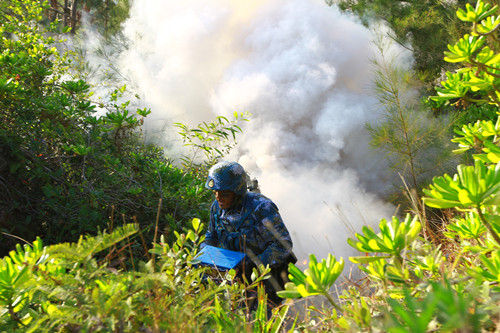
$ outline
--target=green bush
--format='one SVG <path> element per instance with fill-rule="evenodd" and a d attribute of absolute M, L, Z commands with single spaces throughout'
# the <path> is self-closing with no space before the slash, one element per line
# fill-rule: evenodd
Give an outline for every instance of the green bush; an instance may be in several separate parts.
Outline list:
<path fill-rule="evenodd" d="M 452 115 L 453 119 L 453 123 L 454 127 L 459 129 L 468 124 L 475 122 L 479 120 L 488 120 L 495 121 L 497 118 L 497 107 L 493 105 L 483 104 L 481 105 L 471 104 L 466 107 L 467 108 L 459 109 L 454 108 Z"/>
<path fill-rule="evenodd" d="M 461 103 L 466 105 L 470 103 L 481 104 L 487 103 L 498 106 L 500 102 L 500 50 L 500 43 L 498 39 L 498 31 L 500 23 L 500 18 L 498 14 L 498 5 L 487 1 L 478 1 L 475 7 L 467 3 L 466 10 L 460 9 L 456 13 L 461 21 L 472 23 L 471 33 L 465 35 L 453 45 L 449 44 L 444 59 L 451 63 L 460 63 L 462 67 L 453 72 L 446 72 L 447 79 L 441 82 L 440 86 L 436 87 L 437 95 L 430 98 L 439 105 L 453 103 Z"/>
<path fill-rule="evenodd" d="M 447 331 L 491 332 L 499 330 L 500 276 L 500 158 L 498 117 L 462 126 L 453 141 L 458 144 L 457 153 L 469 152 L 475 165 L 459 165 L 456 174 L 436 177 L 424 191 L 424 202 L 431 207 L 448 210 L 450 216 L 439 235 L 430 230 L 424 214 L 380 221 L 378 232 L 368 226 L 347 242 L 361 253 L 349 259 L 364 273 L 363 279 L 346 286 L 336 298 L 330 290 L 344 269 L 344 261 L 332 255 L 320 262 L 312 255 L 307 269 L 303 271 L 291 263 L 289 267 L 290 281 L 280 295 L 286 299 L 322 295 L 329 301 L 328 305 L 306 307 L 304 319 L 287 318 L 288 304 L 275 310 L 269 319 L 266 314 L 265 295 L 261 288 L 258 293 L 259 307 L 249 315 L 245 294 L 266 278 L 270 268 L 259 267 L 248 285 L 236 281 L 234 270 L 224 274 L 197 266 L 196 256 L 203 237 L 201 220 L 194 219 L 187 233 L 177 233 L 193 215 L 206 216 L 209 193 L 202 188 L 198 174 L 186 173 L 170 165 L 158 148 L 141 144 L 140 125 L 148 110 L 129 111 L 127 102 L 119 102 L 123 88 L 117 89 L 110 97 L 105 117 L 97 117 L 90 96 L 90 88 L 85 82 L 69 78 L 66 70 L 69 58 L 52 47 L 56 42 L 36 24 L 44 8 L 37 1 L 0 2 L 0 9 L 9 15 L 0 16 L 2 40 L 0 46 L 0 151 L 6 158 L 0 161 L 1 221 L 3 231 L 32 237 L 39 233 L 52 242 L 74 238 L 78 242 L 44 246 L 39 238 L 32 245 L 18 246 L 0 261 L 0 329 L 27 331 L 235 331 L 278 332 L 286 323 L 293 330 L 409 332 Z M 498 29 L 498 8 L 479 0 L 477 6 L 458 11 L 458 17 L 473 24 L 472 35 L 451 46 L 447 59 L 465 62 L 466 66 L 438 89 L 438 103 L 462 101 L 473 104 L 488 103 L 498 108 L 497 71 L 498 46 L 490 38 Z M 110 211 L 112 224 L 124 216 L 135 216 L 145 224 L 157 219 L 162 236 L 149 252 L 149 261 L 134 258 L 135 239 L 142 227 L 135 225 L 114 226 L 111 233 L 100 232 L 94 237 L 77 236 L 102 226 Z M 179 126 L 188 142 L 216 157 L 220 153 L 195 134 L 211 135 L 221 128 L 229 135 L 238 129 L 233 123 L 219 119 L 219 125 L 206 124 L 194 129 Z M 113 260 L 127 252 L 134 270 L 117 270 Z"/>
<path fill-rule="evenodd" d="M 247 316 L 246 291 L 257 287 L 269 271 L 263 268 L 254 271 L 255 280 L 245 285 L 235 279 L 235 272 L 210 272 L 210 268 L 197 266 L 198 247 L 204 238 L 200 233 L 204 226 L 196 218 L 186 234 L 177 234 L 172 246 L 163 239 L 150 250 L 157 260 L 141 261 L 137 270 L 118 271 L 109 267 L 105 260 L 96 260 L 95 255 L 114 246 L 120 241 L 133 236 L 138 230 L 137 225 L 125 225 L 110 233 L 102 233 L 94 237 L 81 238 L 77 243 L 68 243 L 42 247 L 42 241 L 38 239 L 31 245 L 19 246 L 0 262 L 0 331 L 46 332 L 87 331 L 107 332 L 168 331 L 247 331 L 254 327 L 254 332 L 277 332 L 283 323 L 288 307 L 281 307 L 268 321 L 265 305 L 265 296 L 261 287 L 258 293 L 260 304 L 253 316 Z"/>
<path fill-rule="evenodd" d="M 460 331 L 473 332 L 497 331 L 500 326 L 498 307 L 500 300 L 499 288 L 500 278 L 500 199 L 500 150 L 498 146 L 499 122 L 497 113 L 497 120 L 485 120 L 463 126 L 453 141 L 459 144 L 458 153 L 473 150 L 474 166 L 459 165 L 456 174 L 436 177 L 425 190 L 424 203 L 430 207 L 452 211 L 454 215 L 444 225 L 441 238 L 436 237 L 435 233 L 428 229 L 425 218 L 421 221 L 409 214 L 403 222 L 394 216 L 390 224 L 385 220 L 380 221 L 378 234 L 370 227 L 363 227 L 363 234 L 356 234 L 356 240 L 349 239 L 348 243 L 365 255 L 349 258 L 366 274 L 359 283 L 348 285 L 339 297 L 334 310 L 309 308 L 309 318 L 322 318 L 318 323 L 314 319 L 301 323 L 300 328 L 319 330 L 398 332 Z M 498 69 L 498 60 L 491 64 L 489 59 L 499 59 L 498 47 L 495 54 L 491 54 L 491 49 L 482 49 L 478 38 L 466 36 L 449 50 L 457 56 L 452 60 L 458 60 L 458 53 L 467 50 L 477 50 L 469 52 L 460 59 L 470 66 L 454 74 L 447 74 L 451 79 L 438 90 L 439 95 L 435 99 L 443 103 L 451 100 L 462 99 L 478 103 L 489 103 L 499 108 L 497 83 Z M 468 5 L 466 10 L 457 11 L 459 18 L 473 23 L 473 33 L 488 34 L 498 30 L 498 7 L 478 0 L 476 7 Z M 328 268 L 314 258 L 309 264 L 309 272 L 320 272 L 320 279 L 314 279 L 315 287 L 332 303 L 328 290 L 330 286 L 322 277 L 340 273 L 336 267 Z M 308 271 L 303 273 L 291 263 L 289 270 L 291 282 L 281 297 L 296 297 L 295 290 L 304 289 L 304 279 L 296 278 L 308 276 Z M 487 58 L 470 59 L 481 54 Z M 451 60 L 453 55 L 447 54 L 447 61 Z M 424 230 L 423 235 L 419 236 L 421 226 Z M 463 95 L 454 93 L 463 90 Z M 469 94 L 475 96 L 473 101 Z"/>
<path fill-rule="evenodd" d="M 135 219 L 146 232 L 147 241 L 152 239 L 152 225 L 158 214 L 160 231 L 173 238 L 172 230 L 182 230 L 183 225 L 193 217 L 207 217 L 210 195 L 196 176 L 174 167 L 165 156 L 161 148 L 144 143 L 140 129 L 144 118 L 150 111 L 146 109 L 129 110 L 129 101 L 122 101 L 123 86 L 112 92 L 107 102 L 93 103 L 91 86 L 82 80 L 73 79 L 69 68 L 72 60 L 71 55 L 62 51 L 53 29 L 58 22 L 45 26 L 39 24 L 47 4 L 32 0 L 2 1 L 0 23 L 0 152 L 0 231 L 0 254 L 5 254 L 18 241 L 7 234 L 14 235 L 30 241 L 39 235 L 48 243 L 76 240 L 79 234 L 92 233 L 107 226 L 110 215 L 114 216 L 114 225 Z M 162 202 L 161 210 L 156 209 L 161 198 Z"/>

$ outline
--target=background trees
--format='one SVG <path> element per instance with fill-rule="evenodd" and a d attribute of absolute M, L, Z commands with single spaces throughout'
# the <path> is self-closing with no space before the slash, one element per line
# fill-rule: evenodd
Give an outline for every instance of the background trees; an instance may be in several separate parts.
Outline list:
<path fill-rule="evenodd" d="M 75 33 L 80 26 L 83 16 L 87 15 L 91 23 L 97 27 L 104 36 L 112 35 L 120 30 L 120 25 L 128 16 L 128 12 L 130 7 L 129 0 L 120 0 L 116 1 L 110 0 L 49 0 L 50 7 L 47 8 L 47 13 L 48 19 L 52 22 L 56 20 L 60 22 L 61 27 L 69 27 L 71 32 Z"/>
<path fill-rule="evenodd" d="M 341 10 L 351 12 L 358 16 L 365 25 L 370 25 L 379 20 L 385 21 L 391 29 L 391 37 L 399 44 L 409 48 L 412 52 L 415 60 L 415 67 L 420 79 L 426 82 L 431 82 L 438 77 L 443 69 L 449 69 L 453 67 L 443 60 L 443 53 L 446 49 L 447 43 L 457 39 L 467 31 L 467 25 L 457 18 L 455 14 L 456 9 L 464 6 L 468 3 L 474 3 L 470 0 L 445 1 L 435 0 L 410 0 L 406 1 L 378 0 L 327 0 L 328 5 L 337 4 Z"/>
<path fill-rule="evenodd" d="M 308 268 L 303 271 L 292 265 L 289 270 L 291 282 L 281 296 L 288 298 L 324 295 L 330 305 L 307 307 L 303 319 L 285 318 L 289 306 L 278 309 L 270 319 L 266 317 L 264 293 L 257 293 L 261 304 L 253 317 L 245 315 L 245 286 L 234 280 L 234 272 L 213 272 L 212 279 L 205 279 L 208 269 L 196 267 L 195 257 L 202 239 L 202 225 L 195 215 L 207 219 L 209 195 L 203 188 L 196 168 L 208 165 L 186 162 L 184 170 L 172 166 L 160 148 L 143 143 L 140 127 L 149 109 L 132 110 L 122 95 L 126 87 L 115 88 L 106 102 L 95 103 L 88 83 L 71 75 L 71 54 L 59 52 L 56 36 L 60 23 L 44 20 L 51 4 L 30 0 L 0 1 L 0 244 L 3 253 L 16 248 L 0 261 L 0 328 L 9 330 L 38 331 L 71 330 L 128 331 L 149 330 L 210 330 L 231 331 L 248 330 L 276 332 L 287 319 L 291 329 L 314 330 L 414 332 L 463 330 L 472 332 L 497 331 L 499 326 L 500 240 L 499 196 L 500 182 L 500 123 L 497 112 L 489 113 L 487 120 L 478 120 L 478 107 L 489 105 L 494 112 L 499 110 L 499 8 L 491 1 L 481 0 L 458 11 L 458 17 L 472 29 L 449 46 L 445 60 L 455 64 L 431 100 L 439 105 L 455 105 L 474 122 L 459 127 L 453 140 L 458 146 L 455 153 L 468 153 L 473 165 L 460 164 L 454 174 L 435 177 L 430 185 L 424 185 L 425 204 L 436 209 L 446 209 L 440 229 L 431 229 L 424 214 L 380 220 L 379 231 L 367 226 L 347 242 L 361 253 L 349 259 L 366 274 L 360 281 L 348 281 L 341 295 L 334 296 L 330 289 L 344 268 L 344 260 L 331 255 L 323 261 L 311 256 Z M 194 129 L 178 124 L 185 142 L 216 159 L 223 153 L 218 144 L 241 130 L 231 121 L 220 118 L 216 124 L 204 123 Z M 404 75 L 389 79 L 397 71 L 390 70 L 379 75 L 380 96 L 390 102 L 389 115 L 403 119 L 421 106 L 414 102 L 408 106 L 398 103 L 399 92 L 409 80 Z M 343 1 L 351 6 L 388 6 L 397 10 L 420 8 L 417 3 Z M 31 241 L 41 234 L 47 244 L 78 239 L 78 243 L 44 246 L 39 238 L 24 247 L 14 245 L 16 235 Z M 390 135 L 403 146 L 415 145 L 393 130 Z M 254 287 L 268 270 L 254 271 Z M 164 234 L 157 243 L 156 233 L 146 231 L 153 226 Z M 415 150 L 403 150 L 408 165 Z M 79 233 L 94 233 L 96 237 L 79 237 Z M 115 230 L 110 233 L 97 232 L 104 227 Z M 101 117 L 95 112 L 99 107 L 105 111 Z M 131 220 L 139 223 L 115 226 Z M 68 1 L 63 6 L 79 5 Z M 222 148 L 231 148 L 232 141 Z"/>
<path fill-rule="evenodd" d="M 494 37 L 486 46 L 485 36 L 497 36 L 500 28 L 499 8 L 490 2 L 479 0 L 475 6 L 467 6 L 456 13 L 459 18 L 472 24 L 471 35 L 466 35 L 453 45 L 449 45 L 445 60 L 459 63 L 464 67 L 453 73 L 447 73 L 448 80 L 437 88 L 438 96 L 432 97 L 442 103 L 465 101 L 471 103 L 489 103 L 497 109 L 497 121 L 480 121 L 463 126 L 453 141 L 459 144 L 458 153 L 473 150 L 474 165 L 459 165 L 455 174 L 436 177 L 424 191 L 424 203 L 429 207 L 451 210 L 448 218 L 443 220 L 443 226 L 436 233 L 429 228 L 425 216 L 407 216 L 403 221 L 394 216 L 391 221 L 380 220 L 379 232 L 367 226 L 347 243 L 360 251 L 360 255 L 349 259 L 367 274 L 360 284 L 350 284 L 339 297 L 342 301 L 341 306 L 334 304 L 327 290 L 339 275 L 343 265 L 333 265 L 338 260 L 334 257 L 320 263 L 312 256 L 308 269 L 301 273 L 292 263 L 288 269 L 292 279 L 281 296 L 286 297 L 307 297 L 315 292 L 326 296 L 335 308 L 332 313 L 314 309 L 310 311 L 322 314 L 323 321 L 316 326 L 312 319 L 308 326 L 318 330 L 412 332 L 445 331 L 468 331 L 472 332 L 497 331 L 500 324 L 498 314 L 500 273 L 500 232 L 499 205 L 500 191 L 499 104 L 497 97 L 500 92 L 498 77 L 500 66 L 499 41 Z M 473 101 L 468 94 L 476 96 Z"/>
<path fill-rule="evenodd" d="M 143 119 L 148 113 L 148 109 L 130 110 L 129 102 L 120 97 L 126 87 L 119 88 L 112 92 L 107 103 L 93 101 L 90 87 L 85 81 L 73 78 L 69 69 L 71 58 L 68 53 L 60 53 L 57 49 L 57 41 L 52 35 L 58 28 L 57 21 L 47 25 L 37 25 L 49 7 L 36 1 L 23 0 L 14 2 L 1 2 L 0 9 L 5 14 L 0 17 L 1 28 L 0 53 L 0 173 L 0 228 L 4 234 L 0 235 L 0 253 L 5 254 L 18 240 L 5 234 L 17 235 L 31 241 L 38 235 L 50 243 L 77 239 L 78 235 L 104 228 L 113 214 L 116 221 L 135 219 L 143 226 L 150 225 L 157 217 L 162 231 L 181 229 L 184 220 L 197 216 L 206 216 L 209 195 L 195 177 L 172 166 L 159 147 L 143 143 L 140 129 Z M 96 116 L 97 107 L 106 109 L 106 116 Z M 163 206 L 159 216 L 157 206 L 161 198 Z"/>

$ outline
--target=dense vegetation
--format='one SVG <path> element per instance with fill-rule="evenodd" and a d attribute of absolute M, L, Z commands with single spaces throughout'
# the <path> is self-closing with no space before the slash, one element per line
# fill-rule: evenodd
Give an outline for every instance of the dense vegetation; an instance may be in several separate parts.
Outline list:
<path fill-rule="evenodd" d="M 129 0 L 118 0 L 114 1 L 108 0 L 75 0 L 71 1 L 65 0 L 50 0 L 43 19 L 57 24 L 59 30 L 64 30 L 67 26 L 72 34 L 76 33 L 81 26 L 84 19 L 88 19 L 104 36 L 108 37 L 120 31 L 120 25 L 128 16 L 130 5 Z"/>
<path fill-rule="evenodd" d="M 447 80 L 441 83 L 433 100 L 439 103 L 488 103 L 496 107 L 497 121 L 479 121 L 463 126 L 452 141 L 459 144 L 458 154 L 473 150 L 474 165 L 458 165 L 456 174 L 435 177 L 430 185 L 423 189 L 424 195 L 423 202 L 430 207 L 449 210 L 448 216 L 438 230 L 430 226 L 424 210 L 416 206 L 416 214 L 406 216 L 403 221 L 394 216 L 391 221 L 381 220 L 378 234 L 370 227 L 366 227 L 353 239 L 348 239 L 348 244 L 366 255 L 348 258 L 367 274 L 364 279 L 347 287 L 337 301 L 329 295 L 330 288 L 343 270 L 344 262 L 332 256 L 318 263 L 312 255 L 308 269 L 303 272 L 292 265 L 289 269 L 291 281 L 281 296 L 293 298 L 324 294 L 334 311 L 312 309 L 309 313 L 322 320 L 317 323 L 310 319 L 303 327 L 323 330 L 401 332 L 452 331 L 478 332 L 498 330 L 500 319 L 499 275 L 500 271 L 500 221 L 498 217 L 500 180 L 500 150 L 499 146 L 500 122 L 498 116 L 500 91 L 497 87 L 500 82 L 500 45 L 498 38 L 500 19 L 497 6 L 479 0 L 475 7 L 469 5 L 457 11 L 457 17 L 473 25 L 470 34 L 466 34 L 453 45 L 449 45 L 445 60 L 463 65 L 453 73 L 446 73 Z"/>
<path fill-rule="evenodd" d="M 47 25 L 37 25 L 49 9 L 36 1 L 3 1 L 0 5 L 1 12 L 0 71 L 0 184 L 0 229 L 0 254 L 5 255 L 18 240 L 6 235 L 17 235 L 31 242 L 38 235 L 48 243 L 76 240 L 79 235 L 105 228 L 110 215 L 115 224 L 133 219 L 144 228 L 149 228 L 158 217 L 161 232 L 173 237 L 172 231 L 181 229 L 183 225 L 194 217 L 206 218 L 209 193 L 205 191 L 196 175 L 185 172 L 171 165 L 161 148 L 144 143 L 140 129 L 144 117 L 150 112 L 146 109 L 129 110 L 129 102 L 120 97 L 126 87 L 116 88 L 107 101 L 93 101 L 90 86 L 71 72 L 71 54 L 59 51 L 55 31 L 59 26 L 57 21 Z M 146 230 L 145 235 L 152 235 Z"/>
<path fill-rule="evenodd" d="M 449 63 L 445 62 L 442 55 L 448 43 L 461 37 L 467 30 L 467 25 L 456 17 L 455 12 L 457 8 L 463 7 L 468 3 L 473 3 L 473 1 L 467 0 L 450 1 L 428 0 L 395 1 L 377 0 L 373 1 L 361 0 L 325 0 L 329 4 L 337 4 L 341 10 L 356 14 L 365 25 L 371 26 L 378 23 L 378 19 L 384 21 L 393 31 L 389 34 L 395 41 L 411 50 L 415 59 L 415 68 L 420 78 L 425 81 L 431 81 L 441 74 L 443 68 L 450 68 Z"/>
<path fill-rule="evenodd" d="M 484 120 L 478 110 L 497 110 L 500 105 L 500 45 L 498 38 L 500 19 L 498 6 L 482 0 L 458 10 L 457 16 L 471 31 L 448 46 L 445 60 L 456 65 L 431 98 L 433 105 L 460 105 L 471 122 L 457 129 L 453 142 L 459 146 L 456 152 L 469 155 L 473 163 L 459 165 L 454 175 L 437 176 L 423 188 L 425 206 L 444 210 L 440 228 L 431 225 L 417 196 L 412 196 L 414 211 L 403 218 L 394 217 L 389 221 L 381 220 L 378 233 L 368 226 L 347 242 L 361 253 L 349 259 L 366 274 L 360 281 L 351 281 L 337 298 L 330 290 L 344 269 L 344 259 L 331 255 L 319 262 L 311 255 L 308 269 L 302 271 L 293 265 L 289 267 L 290 281 L 282 295 L 285 299 L 323 295 L 327 302 L 324 306 L 308 307 L 300 318 L 289 314 L 289 303 L 275 310 L 275 315 L 267 319 L 263 292 L 259 291 L 259 308 L 249 316 L 246 293 L 257 286 L 269 270 L 262 267 L 254 272 L 253 281 L 242 285 L 232 270 L 226 274 L 196 266 L 196 255 L 202 239 L 203 225 L 196 217 L 207 220 L 209 194 L 202 188 L 201 173 L 233 144 L 225 139 L 233 139 L 240 129 L 235 123 L 224 118 L 192 128 L 178 124 L 185 142 L 205 153 L 207 163 L 199 164 L 188 158 L 183 160 L 183 170 L 173 166 L 160 148 L 145 143 L 140 129 L 149 109 L 129 110 L 130 102 L 122 98 L 124 87 L 118 87 L 105 102 L 92 100 L 91 86 L 71 73 L 72 54 L 62 51 L 57 42 L 62 25 L 51 13 L 50 4 L 31 0 L 12 0 L 0 2 L 0 199 L 0 250 L 6 255 L 0 262 L 0 331 L 46 332 L 59 331 L 119 332 L 126 331 L 255 331 L 302 330 L 406 332 L 449 331 L 495 331 L 499 329 L 500 237 L 499 200 L 500 176 L 500 123 L 497 112 L 494 120 Z M 408 157 L 414 143 L 397 139 L 403 161 L 409 168 L 418 161 Z M 406 115 L 409 109 L 391 104 L 395 115 Z M 419 187 L 422 181 L 415 174 L 410 186 Z M 31 244 L 13 246 L 18 242 L 13 236 L 21 237 Z M 78 236 L 87 232 L 98 236 Z"/>

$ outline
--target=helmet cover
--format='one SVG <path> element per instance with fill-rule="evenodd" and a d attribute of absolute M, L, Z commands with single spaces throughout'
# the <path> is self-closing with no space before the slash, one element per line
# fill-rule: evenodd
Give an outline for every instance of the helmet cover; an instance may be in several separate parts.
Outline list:
<path fill-rule="evenodd" d="M 222 191 L 227 190 L 231 191 L 239 195 L 243 195 L 247 192 L 246 174 L 243 168 L 239 163 L 235 162 L 219 162 L 210 168 L 206 182 L 205 187 L 212 190 L 218 190 Z"/>

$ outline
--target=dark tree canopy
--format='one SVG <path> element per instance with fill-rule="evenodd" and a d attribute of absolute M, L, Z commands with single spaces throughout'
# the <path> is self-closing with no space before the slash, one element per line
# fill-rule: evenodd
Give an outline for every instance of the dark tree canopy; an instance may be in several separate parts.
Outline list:
<path fill-rule="evenodd" d="M 468 26 L 456 18 L 455 12 L 459 8 L 464 7 L 466 3 L 473 3 L 468 0 L 445 1 L 437 0 L 341 0 L 337 1 L 327 0 L 328 4 L 336 3 L 341 10 L 351 12 L 360 17 L 361 21 L 368 26 L 377 20 L 385 21 L 393 32 L 392 38 L 400 44 L 412 49 L 415 60 L 415 68 L 421 79 L 428 82 L 432 81 L 438 77 L 443 69 L 451 69 L 450 65 L 443 60 L 443 53 L 447 48 L 447 44 L 460 38 L 467 30 Z"/>

